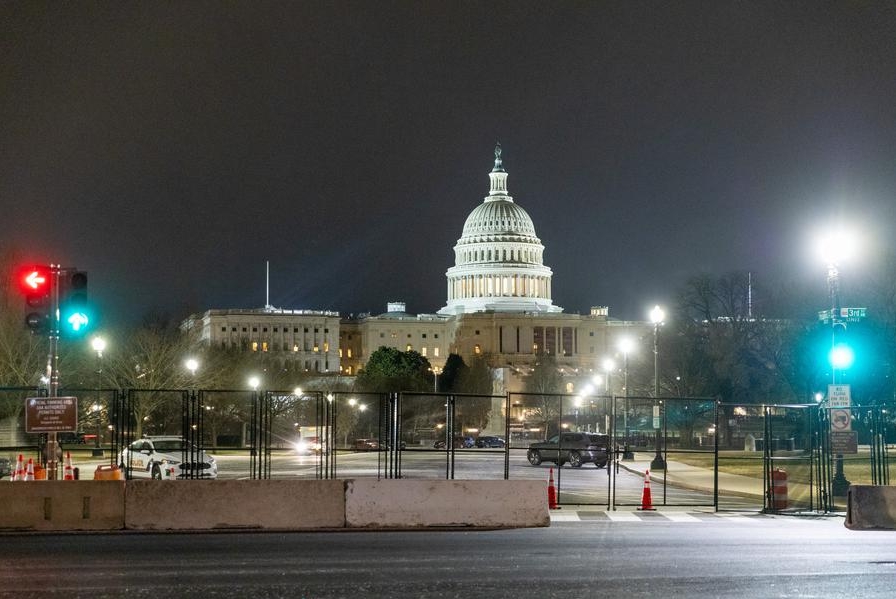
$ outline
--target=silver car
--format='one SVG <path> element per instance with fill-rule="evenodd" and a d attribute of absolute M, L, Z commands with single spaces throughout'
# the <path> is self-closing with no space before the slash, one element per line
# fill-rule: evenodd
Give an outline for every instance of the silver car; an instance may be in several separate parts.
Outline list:
<path fill-rule="evenodd" d="M 193 478 L 216 479 L 218 473 L 216 460 L 204 451 L 186 442 L 180 436 L 145 436 L 133 442 L 119 454 L 119 467 L 127 473 L 128 478 L 149 478 L 161 480 L 169 480 Z"/>

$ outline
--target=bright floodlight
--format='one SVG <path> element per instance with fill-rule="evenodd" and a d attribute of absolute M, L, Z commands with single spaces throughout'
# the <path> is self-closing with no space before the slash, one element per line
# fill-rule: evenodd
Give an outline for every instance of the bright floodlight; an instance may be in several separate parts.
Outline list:
<path fill-rule="evenodd" d="M 248 383 L 250 387 L 252 387 L 253 390 L 257 390 L 260 384 L 260 380 L 258 376 L 253 376 L 248 379 Z"/>
<path fill-rule="evenodd" d="M 839 265 L 850 260 L 857 252 L 858 241 L 856 236 L 852 232 L 841 228 L 829 231 L 818 238 L 817 243 L 817 250 L 819 255 L 826 265 L 830 266 L 835 265 Z"/>
<path fill-rule="evenodd" d="M 355 398 L 351 398 L 347 401 L 350 406 L 354 406 L 357 404 L 357 400 Z"/>
<path fill-rule="evenodd" d="M 602 366 L 605 372 L 612 372 L 615 368 L 615 364 L 614 360 L 610 358 L 605 358 L 602 363 Z"/>
<path fill-rule="evenodd" d="M 829 355 L 829 361 L 833 368 L 842 370 L 850 368 L 854 361 L 854 352 L 847 344 L 838 344 L 833 347 Z"/>
<path fill-rule="evenodd" d="M 97 352 L 98 356 L 102 354 L 106 347 L 106 341 L 102 337 L 96 336 L 98 337 L 94 337 L 91 343 L 92 349 Z"/>
<path fill-rule="evenodd" d="M 626 355 L 632 352 L 635 346 L 634 341 L 631 337 L 626 336 L 620 338 L 618 342 L 618 347 L 621 352 Z"/>
<path fill-rule="evenodd" d="M 191 375 L 195 375 L 198 368 L 199 364 L 197 360 L 193 358 L 190 358 L 185 361 L 185 366 L 191 373 Z"/>
<path fill-rule="evenodd" d="M 303 395 L 303 392 L 301 388 L 300 387 L 296 387 L 294 390 L 293 394 L 300 397 Z"/>
<path fill-rule="evenodd" d="M 657 304 L 650 312 L 650 319 L 653 324 L 657 325 L 663 323 L 665 319 L 665 313 L 663 309 Z"/>

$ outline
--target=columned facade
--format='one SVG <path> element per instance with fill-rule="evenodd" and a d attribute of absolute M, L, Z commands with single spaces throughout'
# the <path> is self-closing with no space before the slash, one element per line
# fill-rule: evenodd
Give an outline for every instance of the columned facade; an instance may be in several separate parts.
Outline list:
<path fill-rule="evenodd" d="M 500 144 L 495 149 L 495 163 L 490 176 L 490 191 L 481 204 L 467 217 L 462 235 L 455 246 L 455 265 L 447 270 L 447 305 L 438 312 L 443 315 L 455 315 L 488 311 L 511 312 L 562 312 L 551 301 L 551 269 L 543 264 L 544 247 L 536 234 L 531 218 L 507 193 L 507 174 L 503 167 Z"/>

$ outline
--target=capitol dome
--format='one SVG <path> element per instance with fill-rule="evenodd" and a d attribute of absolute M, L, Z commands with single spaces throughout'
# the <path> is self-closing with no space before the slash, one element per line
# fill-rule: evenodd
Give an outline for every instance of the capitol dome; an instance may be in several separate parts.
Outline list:
<path fill-rule="evenodd" d="M 466 219 L 461 237 L 455 246 L 455 265 L 446 272 L 448 284 L 448 303 L 438 313 L 448 315 L 487 311 L 516 312 L 562 312 L 561 308 L 553 305 L 551 299 L 551 269 L 543 264 L 544 247 L 535 232 L 534 224 L 526 211 L 507 194 L 507 174 L 503 167 L 501 145 L 497 144 L 494 167 L 489 174 L 490 190 L 483 203 L 475 208 Z"/>

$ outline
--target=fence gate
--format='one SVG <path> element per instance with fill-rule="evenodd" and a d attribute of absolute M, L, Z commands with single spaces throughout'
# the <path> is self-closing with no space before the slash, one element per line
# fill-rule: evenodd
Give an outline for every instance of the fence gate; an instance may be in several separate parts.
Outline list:
<path fill-rule="evenodd" d="M 715 475 L 718 458 L 719 421 L 718 404 L 714 399 L 697 397 L 645 397 L 615 396 L 611 399 L 613 428 L 613 444 L 617 458 L 613 473 L 612 492 L 612 508 L 641 506 L 644 498 L 646 472 L 650 472 L 651 486 L 651 501 L 654 506 L 715 507 L 718 502 L 718 481 Z"/>

